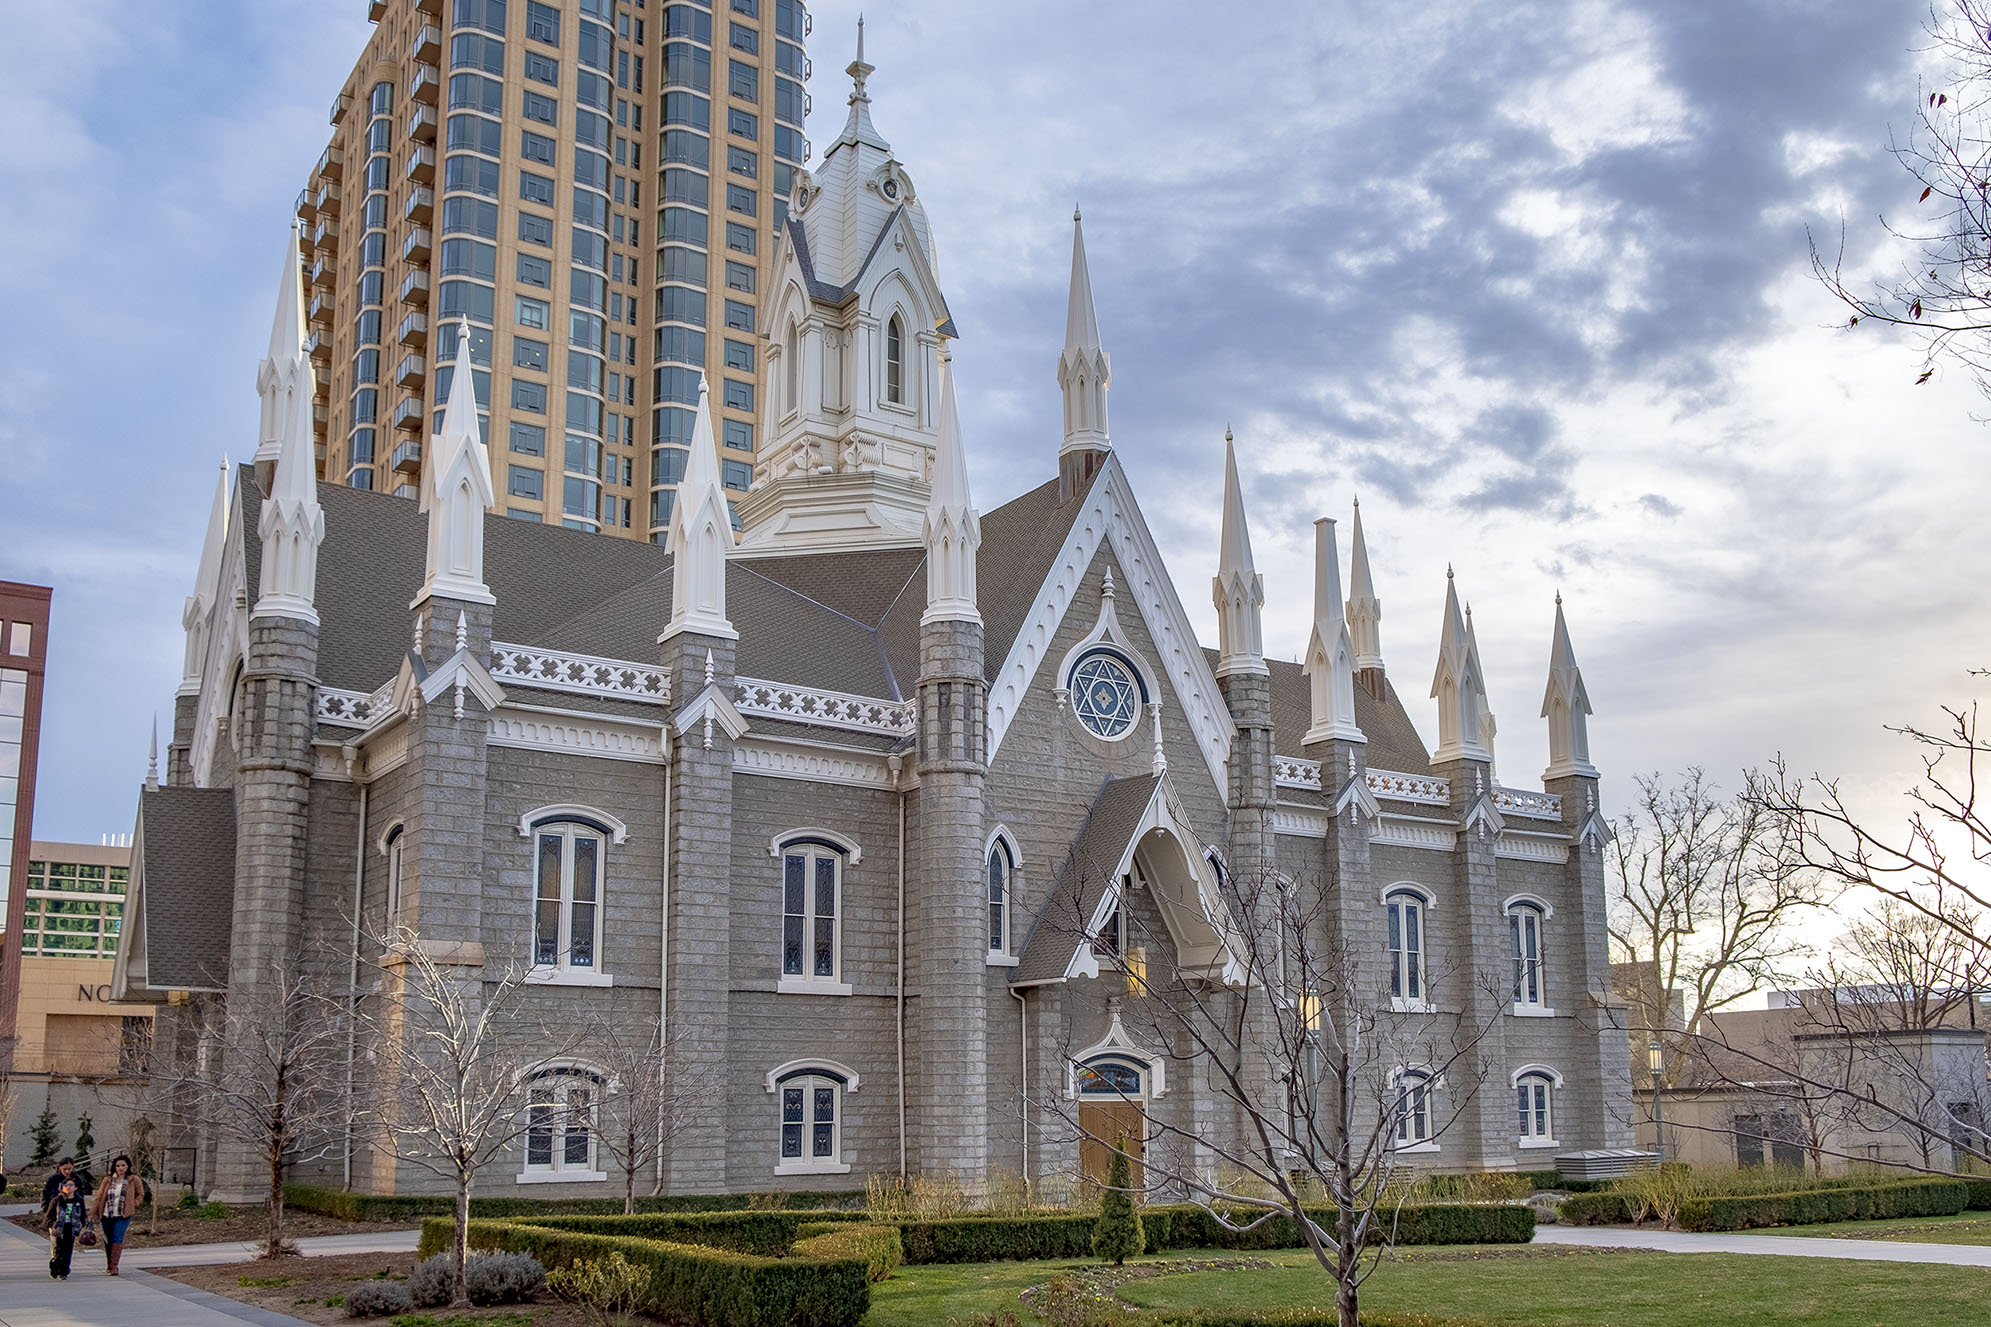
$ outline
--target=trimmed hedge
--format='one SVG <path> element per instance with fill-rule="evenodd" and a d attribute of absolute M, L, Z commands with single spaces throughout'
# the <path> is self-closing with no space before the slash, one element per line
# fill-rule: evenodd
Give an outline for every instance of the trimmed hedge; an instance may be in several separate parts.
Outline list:
<path fill-rule="evenodd" d="M 1561 1202 L 1557 1208 L 1558 1219 L 1562 1224 L 1579 1225 L 1628 1224 L 1634 1219 L 1631 1200 L 1620 1192 L 1601 1192 L 1579 1193 Z"/>
<path fill-rule="evenodd" d="M 453 1195 L 376 1195 L 291 1183 L 284 1188 L 287 1207 L 356 1222 L 411 1222 L 421 1217 L 453 1215 Z M 472 1197 L 470 1204 L 471 1217 L 498 1219 L 566 1215 L 621 1216 L 624 1204 L 621 1198 L 538 1199 L 513 1197 Z M 746 1212 L 756 1194 L 639 1196 L 634 1200 L 639 1214 Z M 866 1195 L 861 1191 L 778 1194 L 788 1210 L 811 1212 L 862 1209 Z"/>
<path fill-rule="evenodd" d="M 1960 1181 L 1966 1185 L 1968 1192 L 1966 1210 L 1980 1211 L 1991 1210 L 1991 1179 L 1967 1178 Z"/>
<path fill-rule="evenodd" d="M 903 1261 L 901 1233 L 895 1226 L 865 1223 L 817 1222 L 801 1226 L 791 1252 L 796 1256 L 828 1260 L 859 1259 L 865 1261 L 869 1281 L 875 1283 L 885 1281 Z"/>
<path fill-rule="evenodd" d="M 1173 1311 L 1124 1313 L 1114 1320 L 1128 1327 L 1338 1327 L 1338 1315 L 1334 1309 L 1271 1310 L 1255 1313 L 1248 1311 L 1204 1311 L 1185 1317 Z M 1361 1327 L 1492 1327 L 1483 1319 L 1442 1318 L 1419 1314 L 1377 1314 L 1362 1313 Z"/>
<path fill-rule="evenodd" d="M 870 1307 L 869 1269 L 863 1257 L 818 1258 L 804 1257 L 773 1258 L 703 1246 L 627 1236 L 613 1236 L 553 1228 L 531 1221 L 471 1220 L 468 1234 L 471 1248 L 528 1253 L 550 1267 L 563 1267 L 581 1259 L 600 1259 L 615 1251 L 651 1272 L 650 1286 L 640 1307 L 660 1319 L 728 1327 L 857 1327 Z M 426 1242 L 433 1227 L 449 1227 L 449 1221 L 431 1220 L 423 1227 Z"/>
<path fill-rule="evenodd" d="M 1970 1197 L 1969 1186 L 1961 1181 L 1910 1181 L 1866 1187 L 1827 1188 L 1777 1194 L 1692 1198 L 1681 1202 L 1677 1221 L 1682 1229 L 1692 1231 L 1727 1231 L 1754 1227 L 1953 1214 L 1963 1211 Z"/>
<path fill-rule="evenodd" d="M 510 1219 L 550 1230 L 623 1238 L 637 1238 L 692 1245 L 766 1257 L 780 1257 L 788 1253 L 805 1222 L 820 1226 L 863 1221 L 863 1213 L 728 1212 L 623 1216 L 529 1216 Z M 431 1217 L 424 1220 L 419 1248 L 425 1256 L 448 1249 L 453 1233 L 453 1217 Z"/>

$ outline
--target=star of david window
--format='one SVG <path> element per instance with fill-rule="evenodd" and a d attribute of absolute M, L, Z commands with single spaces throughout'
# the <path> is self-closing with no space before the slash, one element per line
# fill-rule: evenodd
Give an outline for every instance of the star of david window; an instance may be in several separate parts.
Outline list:
<path fill-rule="evenodd" d="M 1126 662 L 1111 652 L 1100 650 L 1084 654 L 1071 671 L 1068 686 L 1074 713 L 1087 730 L 1100 738 L 1111 740 L 1125 736 L 1136 724 L 1145 695 L 1144 684 Z"/>

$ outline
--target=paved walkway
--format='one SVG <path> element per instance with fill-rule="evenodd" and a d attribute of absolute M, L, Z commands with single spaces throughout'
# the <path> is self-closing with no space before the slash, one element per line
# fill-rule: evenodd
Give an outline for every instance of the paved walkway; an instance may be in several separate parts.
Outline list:
<path fill-rule="evenodd" d="M 1544 1225 L 1536 1228 L 1535 1243 L 1610 1248 L 1633 1248 L 1690 1253 L 1722 1253 L 1991 1267 L 1991 1247 L 1873 1240 L 1673 1231 Z"/>
<path fill-rule="evenodd" d="M 47 1276 L 47 1239 L 3 1218 L 33 1210 L 30 1205 L 0 1206 L 0 1327 L 103 1327 L 114 1324 L 140 1324 L 144 1327 L 237 1327 L 246 1322 L 262 1327 L 302 1327 L 299 1319 L 238 1303 L 134 1268 L 231 1262 L 254 1256 L 251 1244 L 228 1243 L 127 1250 L 119 1278 L 104 1276 L 102 1249 L 76 1249 L 71 1279 L 58 1283 Z M 298 1243 L 306 1256 L 410 1250 L 415 1246 L 417 1231 L 305 1238 Z"/>

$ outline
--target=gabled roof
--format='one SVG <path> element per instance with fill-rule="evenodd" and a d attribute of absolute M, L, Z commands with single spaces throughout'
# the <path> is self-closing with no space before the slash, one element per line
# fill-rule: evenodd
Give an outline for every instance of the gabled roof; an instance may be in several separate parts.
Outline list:
<path fill-rule="evenodd" d="M 1163 776 L 1150 774 L 1107 781 L 1094 802 L 1034 921 L 1010 980 L 1013 986 L 1061 980 L 1078 945 L 1085 942 L 1084 930 L 1115 878 L 1134 836 L 1159 789 Z"/>
<path fill-rule="evenodd" d="M 1365 758 L 1368 768 L 1414 774 L 1430 773 L 1429 754 L 1392 685 L 1385 683 L 1386 700 L 1378 703 L 1362 685 L 1355 688 L 1355 717 L 1367 740 Z M 1303 739 L 1311 724 L 1311 687 L 1301 665 L 1269 659 L 1275 754 L 1288 757 L 1303 757 Z M 1206 648 L 1205 653 L 1214 666 L 1217 652 Z"/>
<path fill-rule="evenodd" d="M 168 786 L 141 791 L 127 909 L 127 926 L 117 969 L 133 998 L 176 990 L 225 990 L 230 960 L 235 884 L 235 809 L 232 789 Z M 170 938 L 170 943 L 150 945 L 150 935 Z"/>

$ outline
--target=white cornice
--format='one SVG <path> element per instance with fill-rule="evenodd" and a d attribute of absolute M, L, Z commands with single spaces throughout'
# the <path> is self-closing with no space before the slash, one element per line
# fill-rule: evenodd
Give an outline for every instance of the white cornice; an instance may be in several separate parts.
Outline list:
<path fill-rule="evenodd" d="M 1233 727 L 1216 682 L 1116 456 L 1109 454 L 1087 495 L 1051 571 L 1040 588 L 997 675 L 990 694 L 988 747 L 991 763 L 1043 665 L 1051 643 L 1103 541 L 1111 547 L 1124 573 L 1117 583 L 1118 591 L 1136 605 L 1154 640 L 1157 663 L 1169 680 L 1220 794 L 1227 789 L 1226 765 Z"/>
<path fill-rule="evenodd" d="M 734 772 L 740 774 L 878 789 L 892 788 L 891 774 L 883 754 L 750 735 L 736 742 L 734 753 Z"/>
<path fill-rule="evenodd" d="M 490 745 L 651 764 L 663 764 L 666 758 L 662 726 L 598 715 L 567 715 L 506 704 L 489 716 L 488 741 Z"/>

